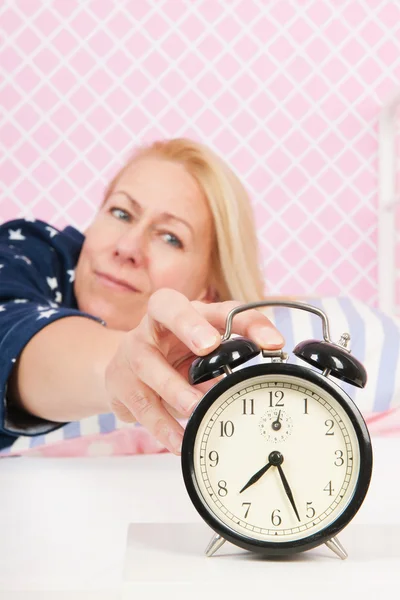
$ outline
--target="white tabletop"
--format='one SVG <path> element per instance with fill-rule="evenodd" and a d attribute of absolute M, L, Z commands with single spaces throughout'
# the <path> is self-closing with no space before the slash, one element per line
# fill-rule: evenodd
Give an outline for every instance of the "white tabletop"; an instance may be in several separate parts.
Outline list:
<path fill-rule="evenodd" d="M 0 460 L 0 600 L 75 599 L 117 600 L 121 598 L 128 531 L 131 524 L 147 524 L 148 531 L 156 531 L 158 524 L 179 523 L 193 523 L 199 530 L 199 558 L 203 552 L 203 523 L 189 500 L 182 479 L 179 458 L 169 454 L 124 457 L 55 459 L 43 458 L 10 458 Z M 391 439 L 375 438 L 373 442 L 374 450 L 374 473 L 369 493 L 358 514 L 348 527 L 348 531 L 367 531 L 366 525 L 376 525 L 370 530 L 383 532 L 400 530 L 400 491 L 398 458 L 400 454 L 400 438 Z M 367 590 L 372 588 L 368 581 L 369 573 L 374 572 L 374 581 L 378 582 L 382 572 L 382 586 L 389 585 L 381 549 L 374 554 L 371 546 L 372 555 L 364 565 L 364 576 L 358 584 Z M 146 551 L 147 561 L 160 559 L 160 550 L 149 545 Z M 392 540 L 391 560 L 397 560 L 400 570 L 400 562 Z M 295 564 L 305 560 L 298 555 L 298 560 L 287 562 L 284 568 L 289 569 Z M 158 581 L 156 562 L 154 568 L 154 584 Z M 332 555 L 339 565 L 352 560 L 341 561 Z M 182 530 L 181 526 L 175 528 L 177 537 Z M 393 575 L 398 580 L 398 568 Z M 135 588 L 135 581 L 128 583 Z M 330 569 L 333 564 L 329 557 Z"/>

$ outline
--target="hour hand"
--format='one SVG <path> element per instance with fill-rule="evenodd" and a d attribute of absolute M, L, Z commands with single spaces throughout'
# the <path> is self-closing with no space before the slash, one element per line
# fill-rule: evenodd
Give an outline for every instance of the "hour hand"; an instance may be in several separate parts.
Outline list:
<path fill-rule="evenodd" d="M 282 427 L 280 420 L 281 410 L 279 410 L 278 415 L 275 421 L 273 421 L 271 425 L 273 430 L 277 431 L 278 430 Z"/>
<path fill-rule="evenodd" d="M 246 484 L 240 491 L 239 493 L 241 493 L 246 489 L 258 481 L 267 471 L 272 465 L 272 464 L 273 463 L 269 462 L 268 463 L 253 475 Z"/>

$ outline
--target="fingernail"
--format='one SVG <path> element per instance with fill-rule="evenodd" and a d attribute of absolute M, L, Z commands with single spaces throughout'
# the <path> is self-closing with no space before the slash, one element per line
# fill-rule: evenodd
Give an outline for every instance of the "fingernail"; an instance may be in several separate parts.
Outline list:
<path fill-rule="evenodd" d="M 195 327 L 192 331 L 191 338 L 194 345 L 199 349 L 204 349 L 213 346 L 219 338 L 219 336 L 211 326 L 209 327 L 202 325 Z"/>
<path fill-rule="evenodd" d="M 199 402 L 200 398 L 196 392 L 189 389 L 190 390 L 186 389 L 179 393 L 177 401 L 180 409 L 185 413 L 191 413 L 194 408 Z"/>
<path fill-rule="evenodd" d="M 266 346 L 270 345 L 277 346 L 282 346 L 285 341 L 282 335 L 275 329 L 264 327 L 259 331 L 258 336 L 261 344 Z"/>
<path fill-rule="evenodd" d="M 170 445 L 171 448 L 174 453 L 179 454 L 181 450 L 182 444 L 183 436 L 177 432 L 173 431 L 169 433 L 168 438 Z"/>

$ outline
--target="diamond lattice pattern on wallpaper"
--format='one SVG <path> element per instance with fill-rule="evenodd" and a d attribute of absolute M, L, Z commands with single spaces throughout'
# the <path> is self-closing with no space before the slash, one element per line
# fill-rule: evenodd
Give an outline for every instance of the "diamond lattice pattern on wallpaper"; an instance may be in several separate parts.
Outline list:
<path fill-rule="evenodd" d="M 288 294 L 349 294 L 375 304 L 377 300 L 377 129 L 379 109 L 400 82 L 400 3 L 393 1 L 256 1 L 252 0 L 198 1 L 67 1 L 11 0 L 0 6 L 0 69 L 1 139 L 0 172 L 0 221 L 31 213 L 60 227 L 70 223 L 82 229 L 90 222 L 108 181 L 137 143 L 162 137 L 187 136 L 207 142 L 228 161 L 245 182 L 254 206 L 265 275 L 270 292 Z"/>

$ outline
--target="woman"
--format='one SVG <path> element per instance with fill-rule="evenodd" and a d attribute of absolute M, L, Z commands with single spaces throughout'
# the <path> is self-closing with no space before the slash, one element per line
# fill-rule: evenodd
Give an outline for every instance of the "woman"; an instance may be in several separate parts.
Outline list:
<path fill-rule="evenodd" d="M 206 354 L 218 346 L 228 312 L 239 303 L 259 300 L 263 293 L 262 279 L 258 268 L 256 239 L 248 197 L 237 177 L 213 152 L 202 145 L 185 139 L 175 139 L 140 148 L 110 184 L 101 207 L 84 237 L 70 226 L 61 233 L 44 223 L 18 220 L 0 226 L 0 377 L 2 446 L 8 446 L 18 435 L 35 435 L 60 427 L 63 423 L 112 410 L 119 419 L 127 422 L 137 420 L 172 452 L 179 454 L 183 430 L 177 418 L 189 416 L 206 389 L 204 385 L 193 388 L 187 381 L 188 367 L 195 356 Z M 257 311 L 248 311 L 235 318 L 235 333 L 249 336 L 265 348 L 280 348 L 284 340 L 266 317 Z"/>

